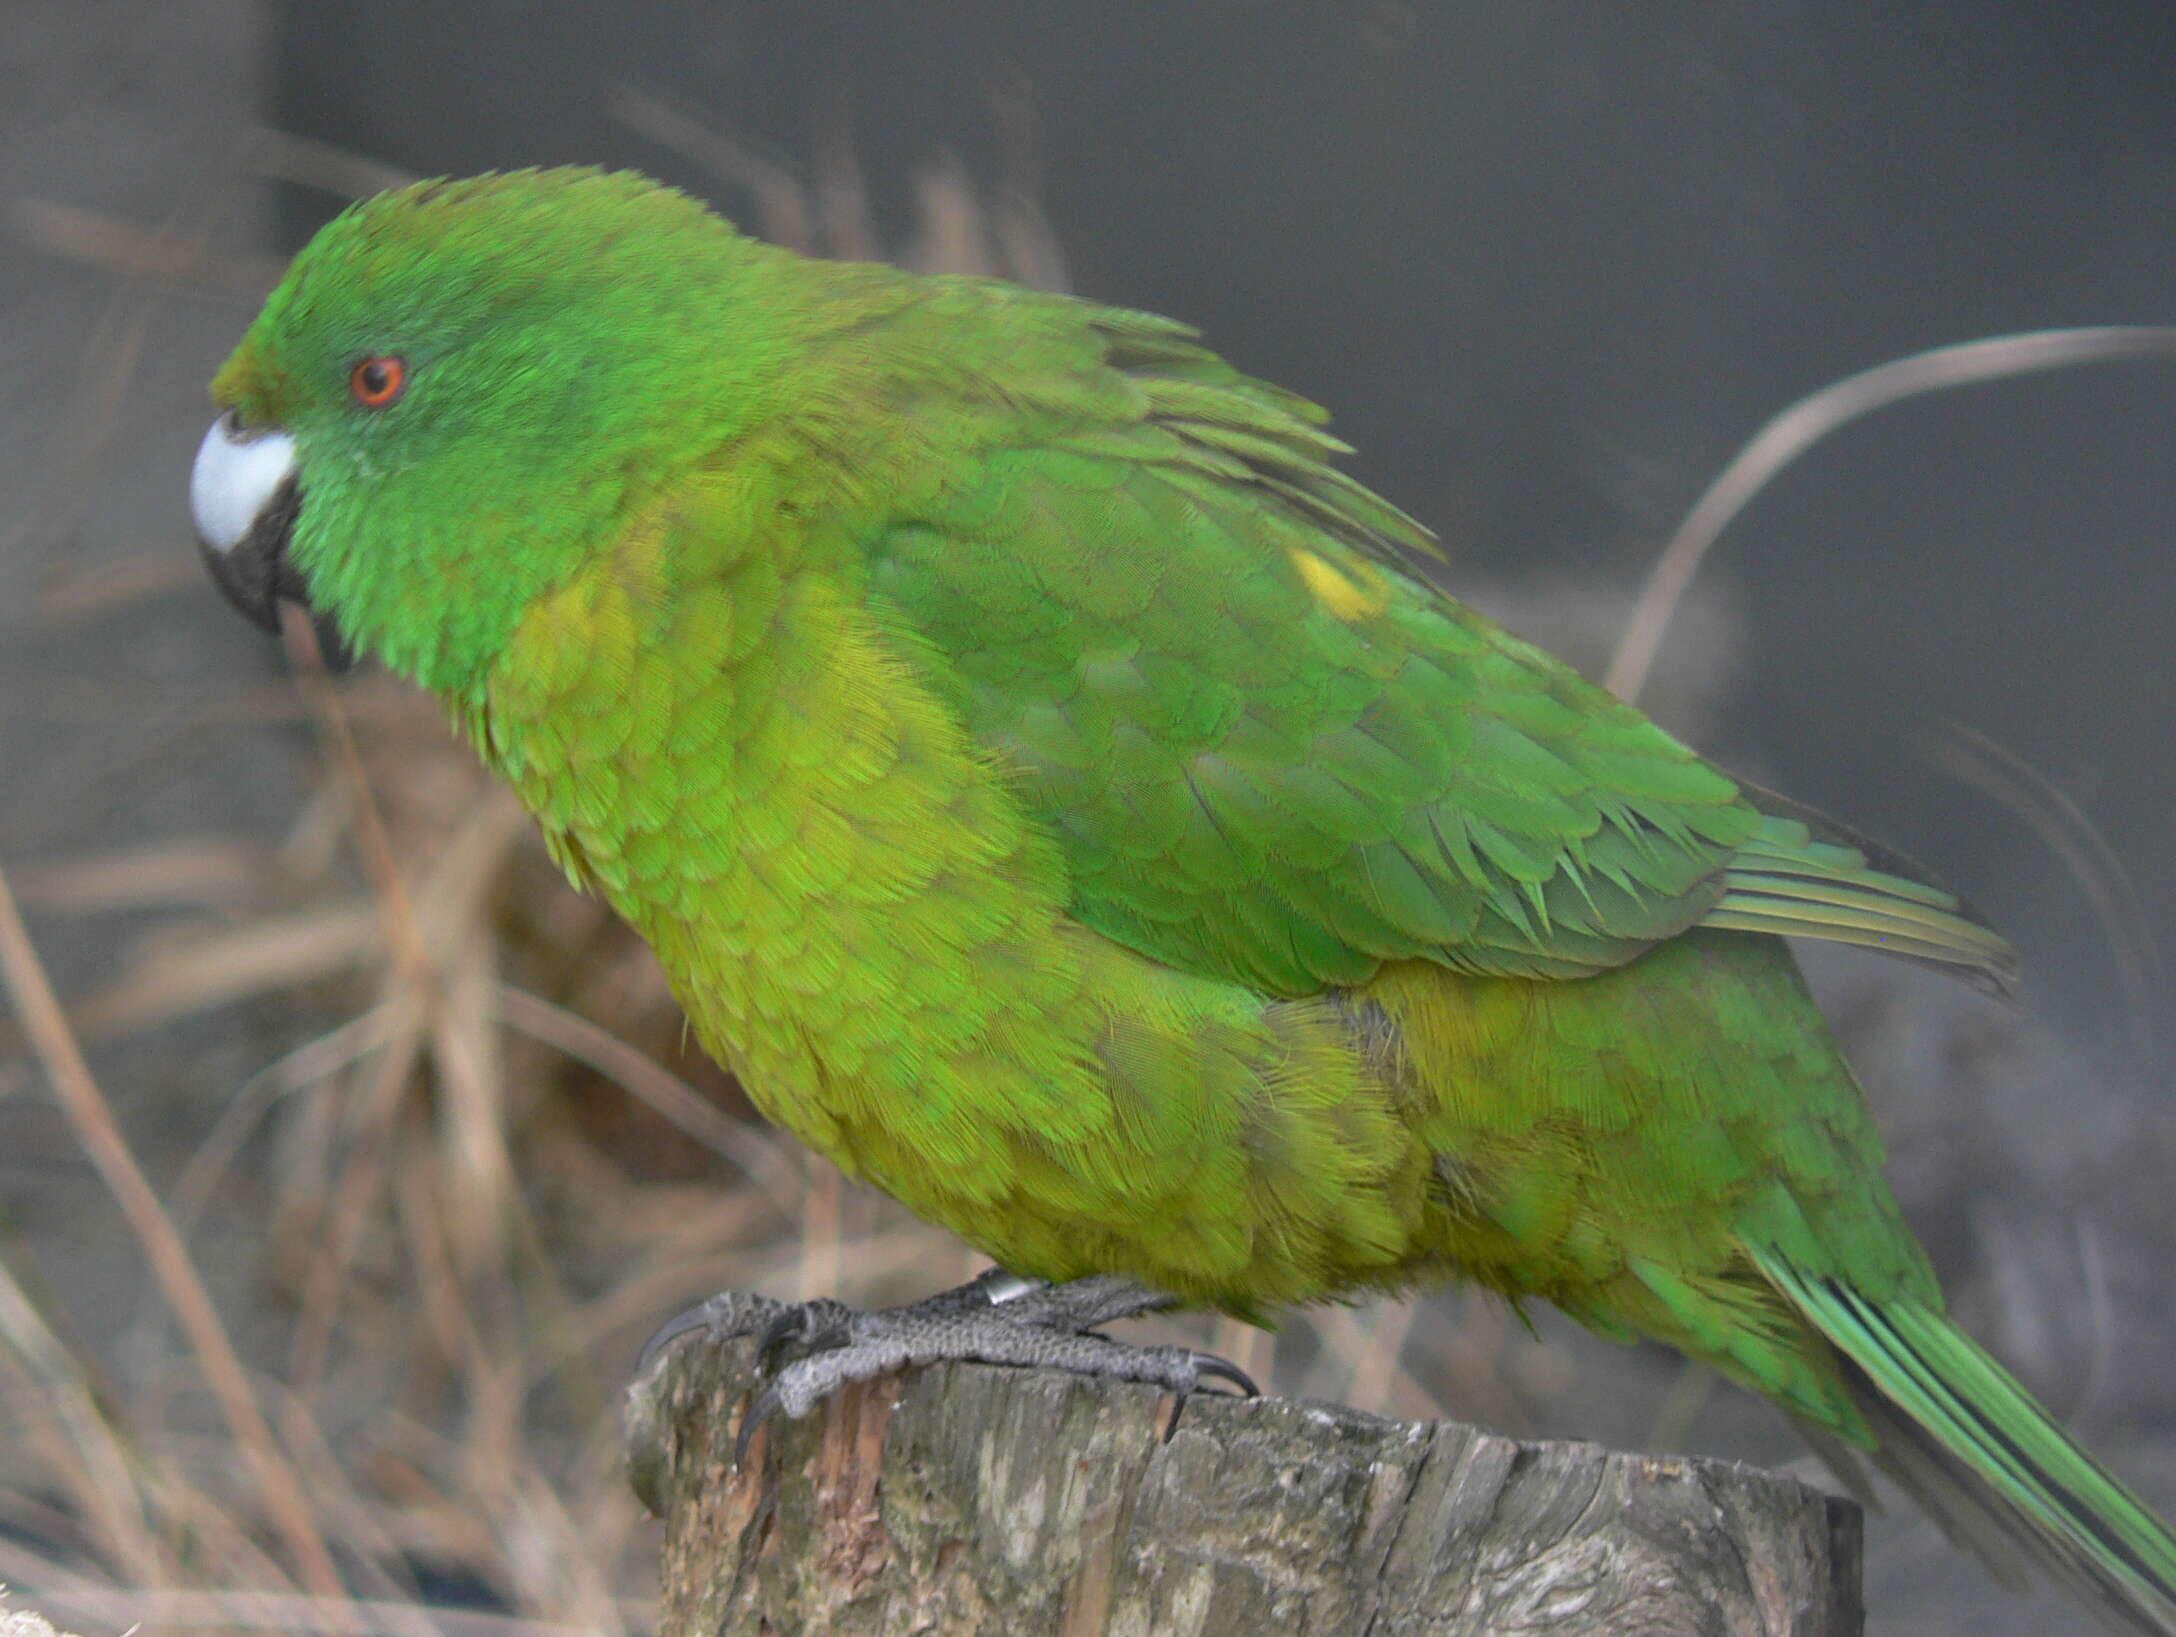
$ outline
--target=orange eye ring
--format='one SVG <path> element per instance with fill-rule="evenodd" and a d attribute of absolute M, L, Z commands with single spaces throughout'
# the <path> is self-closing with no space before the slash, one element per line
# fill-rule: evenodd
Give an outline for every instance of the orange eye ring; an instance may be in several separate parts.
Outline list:
<path fill-rule="evenodd" d="M 395 355 L 373 355 L 358 361 L 350 372 L 349 384 L 352 397 L 360 407 L 373 410 L 386 409 L 399 400 L 407 384 L 407 368 L 403 359 Z"/>

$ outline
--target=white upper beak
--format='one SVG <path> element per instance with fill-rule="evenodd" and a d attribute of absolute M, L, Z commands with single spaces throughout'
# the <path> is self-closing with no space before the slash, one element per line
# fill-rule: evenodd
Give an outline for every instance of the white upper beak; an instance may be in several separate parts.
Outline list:
<path fill-rule="evenodd" d="M 245 430 L 230 413 L 217 419 L 206 433 L 195 460 L 190 481 L 190 505 L 198 539 L 208 552 L 227 553 L 242 541 L 261 512 L 294 469 L 295 454 L 292 436 L 282 432 Z"/>

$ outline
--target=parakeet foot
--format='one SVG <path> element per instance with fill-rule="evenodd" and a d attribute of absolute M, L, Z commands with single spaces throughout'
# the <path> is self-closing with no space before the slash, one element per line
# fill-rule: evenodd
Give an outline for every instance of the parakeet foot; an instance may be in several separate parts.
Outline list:
<path fill-rule="evenodd" d="M 827 1299 L 795 1305 L 747 1293 L 725 1292 L 669 1321 L 644 1347 L 631 1396 L 641 1400 L 665 1352 L 693 1333 L 717 1343 L 760 1334 L 765 1361 L 791 1351 L 750 1406 L 736 1442 L 736 1465 L 744 1456 L 756 1430 L 777 1413 L 798 1419 L 838 1389 L 913 1365 L 952 1360 L 1049 1368 L 1158 1385 L 1184 1397 L 1211 1380 L 1226 1382 L 1248 1397 L 1260 1390 L 1241 1369 L 1214 1355 L 1183 1347 L 1131 1345 L 1094 1333 L 1097 1326 L 1173 1305 L 1163 1293 L 1117 1276 L 1097 1276 L 1054 1285 L 993 1269 L 973 1281 L 914 1304 L 864 1313 Z"/>
<path fill-rule="evenodd" d="M 1157 1385 L 1185 1397 L 1211 1379 L 1226 1381 L 1246 1396 L 1259 1396 L 1257 1384 L 1229 1361 L 1186 1347 L 1127 1344 L 1093 1333 L 1096 1326 L 1171 1305 L 1168 1296 L 1116 1276 L 1099 1276 L 1058 1284 L 1020 1279 L 994 1269 L 976 1280 L 914 1305 L 863 1313 L 832 1301 L 814 1301 L 779 1313 L 764 1335 L 765 1356 L 789 1346 L 802 1355 L 778 1370 L 750 1407 L 736 1442 L 736 1464 L 743 1458 L 754 1434 L 774 1413 L 797 1419 L 844 1386 L 877 1378 L 903 1367 L 949 1360 L 1048 1368 Z"/>

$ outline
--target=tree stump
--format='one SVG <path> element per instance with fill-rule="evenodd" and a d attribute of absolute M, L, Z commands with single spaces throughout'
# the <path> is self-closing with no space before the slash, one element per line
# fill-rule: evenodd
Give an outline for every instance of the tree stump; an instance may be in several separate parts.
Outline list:
<path fill-rule="evenodd" d="M 734 1471 L 734 1434 L 757 1381 L 752 1345 L 682 1347 L 630 1412 L 637 1486 L 666 1519 L 661 1637 L 1355 1637 L 1600 1637 L 1848 1637 L 1861 1631 L 1859 1508 L 1793 1480 L 1736 1463 L 1619 1453 L 1576 1442 L 1517 1442 L 1453 1422 L 1403 1423 L 1325 1404 L 1196 1396 L 1182 1406 L 1152 1388 L 1021 1369 L 944 1364 L 847 1390 L 801 1423 L 773 1421 Z"/>

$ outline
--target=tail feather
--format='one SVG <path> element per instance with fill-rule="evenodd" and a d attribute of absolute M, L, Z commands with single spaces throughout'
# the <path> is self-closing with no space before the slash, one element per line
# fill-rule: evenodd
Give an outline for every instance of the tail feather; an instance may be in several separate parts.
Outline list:
<path fill-rule="evenodd" d="M 2176 1635 L 2176 1537 L 2140 1498 L 2082 1449 L 2006 1371 L 1940 1313 L 1910 1298 L 1875 1303 L 1836 1279 L 1810 1277 L 1776 1255 L 1757 1255 L 1767 1274 L 1850 1362 L 1854 1396 L 1876 1438 L 1871 1458 L 1957 1541 L 1984 1559 L 2000 1578 L 2015 1579 L 2015 1554 L 2021 1552 L 2087 1603 L 2099 1605 L 2131 1631 Z"/>
<path fill-rule="evenodd" d="M 1826 838 L 1800 818 L 1769 815 L 1758 832 L 1739 849 L 1726 875 L 1724 894 L 1703 920 L 1709 926 L 1858 944 L 1931 965 L 1970 973 L 2004 993 L 2015 983 L 2016 958 L 2008 943 L 1952 894 L 1919 878 L 1878 867 L 1861 846 Z"/>
<path fill-rule="evenodd" d="M 2034 1559 L 2020 1523 L 1967 1468 L 1912 1419 L 1880 1394 L 1863 1372 L 1845 1362 L 1846 1385 L 1879 1450 L 1878 1465 L 1953 1544 L 1970 1553 L 1999 1584 L 2013 1593 L 2026 1592 L 2031 1582 L 2023 1564 Z M 1871 1512 L 1885 1509 L 1867 1466 L 1865 1451 L 1837 1436 L 1835 1432 L 1793 1414 L 1794 1425 L 1846 1491 Z"/>

